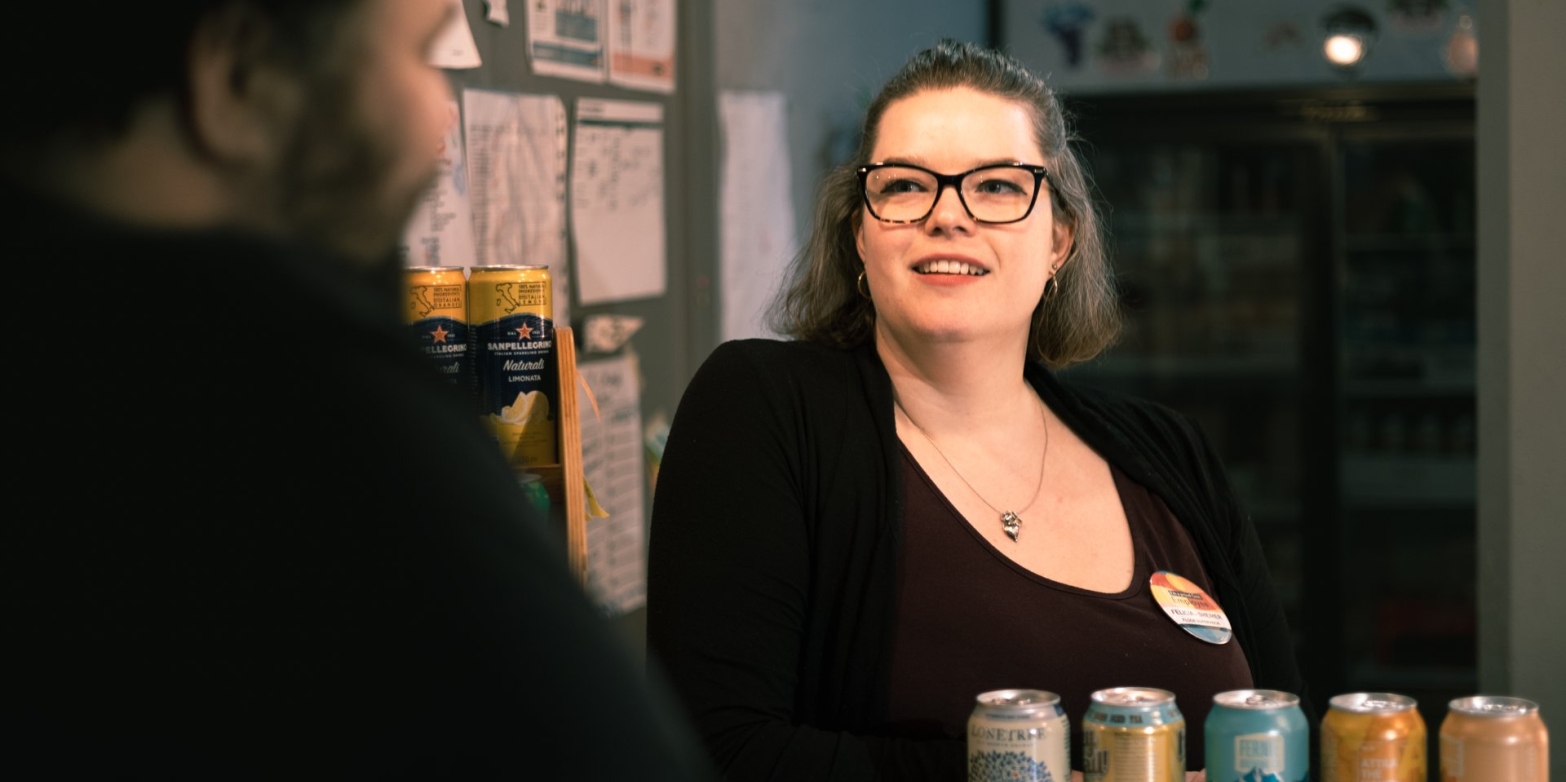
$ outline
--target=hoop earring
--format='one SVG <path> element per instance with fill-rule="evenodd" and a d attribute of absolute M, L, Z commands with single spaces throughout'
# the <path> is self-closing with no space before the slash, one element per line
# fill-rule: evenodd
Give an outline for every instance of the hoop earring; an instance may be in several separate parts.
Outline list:
<path fill-rule="evenodd" d="M 862 298 L 873 301 L 873 300 L 867 287 L 865 271 L 861 271 L 857 278 L 856 285 L 857 291 Z"/>
<path fill-rule="evenodd" d="M 1046 283 L 1042 298 L 1044 301 L 1048 301 L 1058 295 L 1060 285 L 1058 281 L 1058 273 L 1059 265 L 1051 266 L 1051 274 Z"/>

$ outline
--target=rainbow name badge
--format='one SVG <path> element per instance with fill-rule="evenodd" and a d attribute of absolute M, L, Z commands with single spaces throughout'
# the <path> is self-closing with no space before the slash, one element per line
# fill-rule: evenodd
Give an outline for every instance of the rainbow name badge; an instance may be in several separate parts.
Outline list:
<path fill-rule="evenodd" d="M 1167 571 L 1159 571 L 1150 578 L 1150 586 L 1154 598 L 1166 615 L 1184 630 L 1202 641 L 1220 645 L 1228 642 L 1233 635 L 1231 625 L 1226 615 L 1216 602 L 1197 584 L 1177 574 Z"/>

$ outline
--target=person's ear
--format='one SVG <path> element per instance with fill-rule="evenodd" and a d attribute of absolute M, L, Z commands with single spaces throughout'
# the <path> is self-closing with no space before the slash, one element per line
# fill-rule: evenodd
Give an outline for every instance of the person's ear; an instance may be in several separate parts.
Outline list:
<path fill-rule="evenodd" d="M 280 65 L 272 54 L 272 30 L 268 20 L 250 5 L 240 3 L 205 18 L 196 29 L 189 51 L 189 123 L 194 142 L 201 152 L 223 167 L 270 167 L 282 156 L 297 118 L 302 94 L 298 76 Z"/>
<path fill-rule="evenodd" d="M 1074 232 L 1071 225 L 1061 220 L 1055 220 L 1053 226 L 1052 249 L 1051 265 L 1057 273 L 1071 255 L 1074 239 Z"/>
<path fill-rule="evenodd" d="M 856 250 L 862 266 L 865 264 L 866 253 L 863 234 L 864 228 L 864 223 L 861 214 L 856 212 L 851 219 L 851 224 L 855 242 Z"/>

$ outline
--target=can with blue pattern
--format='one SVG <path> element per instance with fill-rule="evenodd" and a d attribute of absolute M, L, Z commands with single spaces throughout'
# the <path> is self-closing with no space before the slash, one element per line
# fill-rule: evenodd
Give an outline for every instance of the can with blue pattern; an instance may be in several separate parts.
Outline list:
<path fill-rule="evenodd" d="M 968 722 L 968 782 L 1070 782 L 1069 751 L 1070 730 L 1069 721 L 1057 695 L 1046 691 L 1027 689 L 1007 689 L 981 693 Z"/>

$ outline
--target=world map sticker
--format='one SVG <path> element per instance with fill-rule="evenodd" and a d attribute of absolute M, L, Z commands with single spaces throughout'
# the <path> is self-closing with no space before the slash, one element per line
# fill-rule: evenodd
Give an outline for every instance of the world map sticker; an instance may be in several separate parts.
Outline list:
<path fill-rule="evenodd" d="M 1154 598 L 1166 615 L 1183 629 L 1200 640 L 1214 644 L 1225 644 L 1232 636 L 1232 628 L 1226 615 L 1216 602 L 1197 584 L 1177 574 L 1167 571 L 1159 571 L 1150 578 L 1150 585 Z"/>

